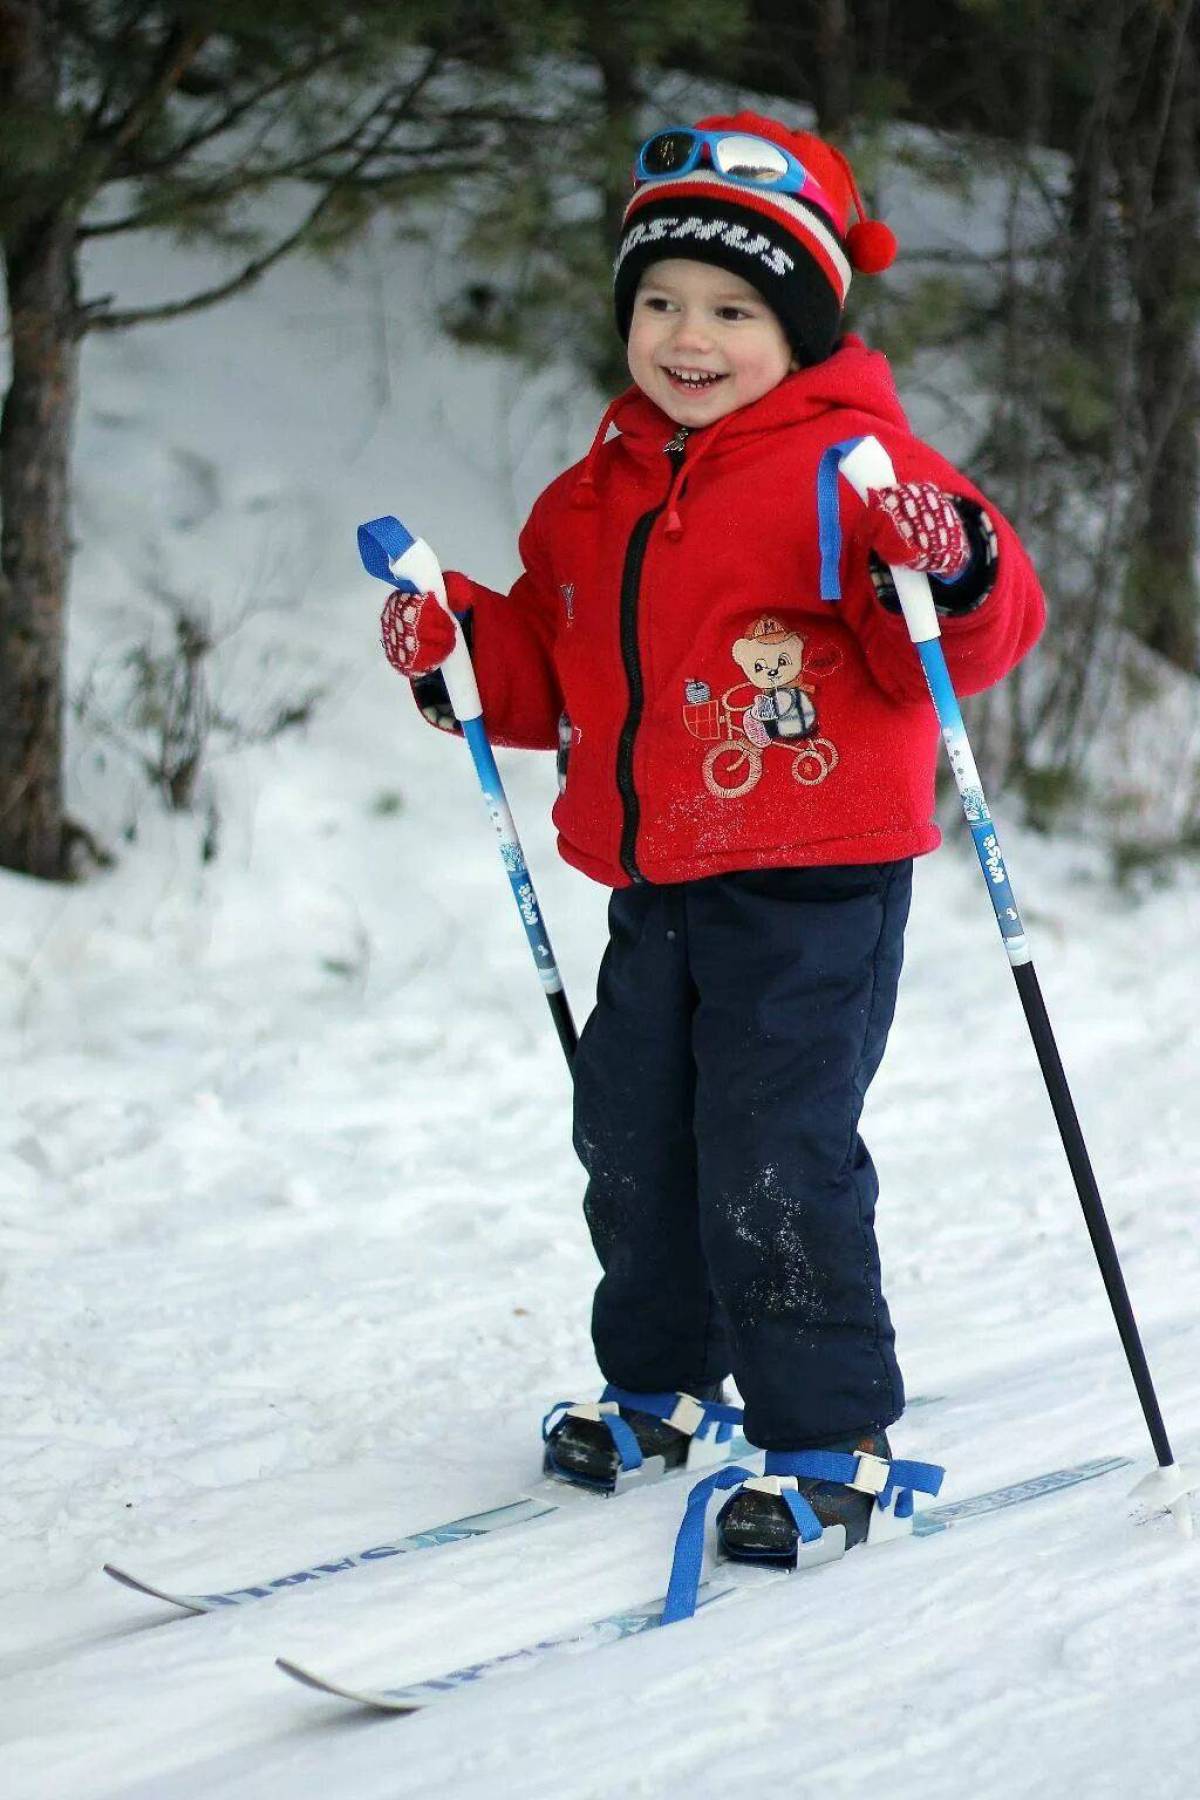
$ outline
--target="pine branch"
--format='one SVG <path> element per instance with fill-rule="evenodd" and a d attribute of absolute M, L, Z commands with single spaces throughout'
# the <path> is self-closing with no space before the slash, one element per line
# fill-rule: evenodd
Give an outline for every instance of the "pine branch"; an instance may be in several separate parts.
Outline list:
<path fill-rule="evenodd" d="M 183 201 L 207 209 L 223 206 L 239 195 L 248 195 L 281 180 L 318 180 L 326 184 L 361 185 L 351 171 L 361 164 L 360 142 L 385 107 L 391 109 L 393 129 L 410 110 L 444 63 L 444 51 L 436 48 L 429 52 L 423 66 L 403 89 L 389 88 L 347 132 L 299 155 L 256 164 L 248 157 L 207 184 L 195 186 L 182 196 Z M 192 147 L 231 128 L 238 118 L 274 94 L 285 93 L 338 55 L 341 49 L 316 56 L 307 64 L 269 83 L 204 131 L 153 162 L 123 163 L 112 171 L 114 180 L 164 174 L 184 160 Z M 118 218 L 81 226 L 80 238 L 99 238 L 169 225 L 178 212 L 181 196 L 177 193 Z M 390 153 L 422 168 L 459 144 L 437 141 L 425 144 L 392 146 Z M 350 170 L 324 167 L 333 159 L 354 153 L 357 159 Z M 451 162 L 444 165 L 447 173 L 467 172 L 477 165 Z M 270 135 L 273 121 L 267 121 L 259 135 L 259 145 Z M 392 172 L 393 179 L 409 171 L 403 166 Z M 467 111 L 460 115 L 474 123 L 476 116 Z M 372 146 L 372 157 L 380 152 Z"/>
<path fill-rule="evenodd" d="M 74 164 L 67 177 L 66 190 L 81 208 L 111 176 L 112 170 L 121 155 L 148 127 L 178 84 L 210 34 L 208 30 L 176 23 L 166 35 L 151 65 L 145 85 L 128 106 L 121 117 L 107 126 L 99 122 L 82 137 Z"/>
<path fill-rule="evenodd" d="M 329 189 L 316 203 L 300 226 L 260 257 L 254 259 L 228 280 L 187 299 L 156 307 L 132 308 L 117 312 L 104 310 L 107 300 L 88 303 L 81 310 L 81 331 L 115 331 L 146 323 L 163 322 L 205 309 L 253 285 L 271 268 L 309 235 L 321 215 L 332 201 L 333 193 Z"/>
<path fill-rule="evenodd" d="M 386 145 L 389 136 L 403 120 L 405 106 L 393 96 L 386 96 L 374 105 L 352 134 L 355 138 L 383 113 L 384 117 L 371 143 L 364 147 L 348 170 L 328 184 L 299 225 L 270 249 L 243 266 L 234 276 L 185 300 L 144 308 L 133 308 L 118 312 L 107 310 L 107 299 L 87 304 L 80 309 L 79 328 L 81 334 L 90 330 L 115 331 L 141 324 L 167 321 L 210 307 L 255 284 L 272 267 L 313 234 L 323 215 Z"/>
<path fill-rule="evenodd" d="M 305 82 L 335 62 L 343 51 L 340 42 L 314 54 L 308 60 L 285 71 L 246 94 L 217 117 L 178 140 L 165 154 L 137 159 L 124 158 L 120 172 L 121 178 L 145 178 L 167 172 L 201 148 L 234 128 L 244 117 L 273 96 Z"/>
<path fill-rule="evenodd" d="M 339 180 L 338 185 L 344 192 L 357 194 L 378 193 L 386 190 L 414 171 L 390 167 L 378 172 L 351 176 Z M 418 162 L 415 173 L 420 174 L 433 174 L 440 178 L 465 177 L 478 174 L 481 167 L 479 158 L 457 162 L 441 162 L 433 167 L 423 162 Z"/>
<path fill-rule="evenodd" d="M 91 141 L 99 136 L 102 123 L 117 85 L 118 72 L 126 66 L 126 60 L 142 17 L 140 8 L 130 7 L 112 39 L 104 38 L 90 29 L 90 18 L 86 7 L 67 8 L 67 22 L 73 35 L 90 53 L 96 66 L 108 70 L 86 122 L 84 140 Z"/>
<path fill-rule="evenodd" d="M 353 148 L 363 127 L 360 123 L 341 138 L 298 156 L 272 163 L 264 163 L 250 169 L 232 170 L 206 184 L 198 184 L 181 193 L 179 189 L 159 202 L 113 220 L 83 227 L 79 235 L 86 238 L 111 236 L 130 231 L 160 228 L 178 218 L 180 202 L 207 209 L 222 205 L 240 195 L 249 195 L 282 180 L 296 180 L 311 176 L 327 158 L 345 153 Z M 369 123 L 375 109 L 362 124 Z"/>
<path fill-rule="evenodd" d="M 112 178 L 113 167 L 126 149 L 152 124 L 210 34 L 207 28 L 187 27 L 177 22 L 164 38 L 148 72 L 145 83 L 118 119 L 105 126 L 101 112 L 112 90 L 112 81 L 107 81 L 85 129 L 80 135 L 74 154 L 65 166 L 57 204 L 67 211 L 80 215 L 102 186 Z M 123 39 L 129 41 L 127 27 Z"/>
<path fill-rule="evenodd" d="M 140 136 L 168 96 L 174 91 L 186 70 L 210 35 L 206 29 L 186 27 L 176 24 L 165 39 L 153 64 L 148 82 L 142 93 L 131 103 L 123 117 L 103 134 L 115 152 L 123 151 Z"/>

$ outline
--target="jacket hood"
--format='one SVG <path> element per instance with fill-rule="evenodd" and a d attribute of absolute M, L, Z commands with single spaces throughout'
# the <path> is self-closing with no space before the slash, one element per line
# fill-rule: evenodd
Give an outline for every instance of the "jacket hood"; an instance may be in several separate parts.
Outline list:
<path fill-rule="evenodd" d="M 708 440 L 719 437 L 724 445 L 751 435 L 809 421 L 831 411 L 844 410 L 867 416 L 884 427 L 907 429 L 907 422 L 886 357 L 870 349 L 853 334 L 845 336 L 833 354 L 816 365 L 793 372 L 757 401 L 689 434 L 689 456 L 694 457 Z M 608 412 L 605 430 L 611 422 L 636 454 L 643 446 L 659 455 L 664 442 L 678 430 L 676 423 L 635 386 L 623 394 Z"/>
<path fill-rule="evenodd" d="M 666 533 L 677 540 L 685 530 L 679 502 L 684 481 L 709 454 L 770 431 L 806 424 L 831 413 L 853 412 L 859 425 L 907 429 L 907 423 L 885 355 L 868 349 L 861 339 L 849 333 L 830 357 L 815 365 L 794 372 L 755 402 L 724 415 L 709 426 L 689 429 L 687 459 L 675 471 L 666 505 Z M 610 404 L 603 415 L 589 451 L 572 480 L 571 505 L 590 508 L 597 504 L 596 481 L 599 460 L 611 429 L 617 430 L 624 451 L 645 462 L 660 460 L 665 444 L 680 431 L 678 424 L 634 385 Z"/>

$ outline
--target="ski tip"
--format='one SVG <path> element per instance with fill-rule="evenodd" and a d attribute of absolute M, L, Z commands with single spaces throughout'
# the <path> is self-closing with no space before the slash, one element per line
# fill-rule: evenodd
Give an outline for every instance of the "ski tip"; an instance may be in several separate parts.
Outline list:
<path fill-rule="evenodd" d="M 138 1579 L 132 1576 L 113 1564 L 105 1562 L 101 1571 L 122 1585 L 137 1591 L 145 1591 L 144 1584 Z"/>
<path fill-rule="evenodd" d="M 101 1571 L 126 1588 L 179 1608 L 190 1614 L 201 1614 L 210 1609 L 192 1598 L 166 1592 L 115 1565 L 105 1562 Z"/>
<path fill-rule="evenodd" d="M 277 1668 L 297 1682 L 317 1692 L 344 1700 L 357 1705 L 393 1715 L 405 1716 L 421 1710 L 421 1703 L 390 1698 L 387 1694 L 349 1688 L 333 1682 L 286 1657 L 276 1657 L 275 1662 Z"/>
<path fill-rule="evenodd" d="M 317 1691 L 329 1691 L 329 1685 L 325 1680 L 297 1663 L 284 1657 L 276 1657 L 275 1662 L 279 1669 L 299 1683 Z"/>

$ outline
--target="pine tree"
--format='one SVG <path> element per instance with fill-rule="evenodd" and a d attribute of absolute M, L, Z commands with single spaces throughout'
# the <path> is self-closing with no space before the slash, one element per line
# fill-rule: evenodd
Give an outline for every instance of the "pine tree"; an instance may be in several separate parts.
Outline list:
<path fill-rule="evenodd" d="M 493 166 L 475 186 L 469 218 L 473 269 L 450 325 L 460 339 L 523 355 L 536 365 L 553 356 L 591 375 L 602 390 L 611 391 L 629 381 L 623 349 L 612 327 L 612 261 L 631 187 L 633 149 L 645 130 L 679 120 L 664 116 L 654 99 L 664 73 L 682 59 L 704 68 L 712 83 L 737 76 L 746 0 L 729 0 L 719 9 L 702 0 L 542 0 L 542 26 L 559 54 L 554 68 L 545 68 L 539 98 L 542 119 L 561 121 L 543 133 L 543 154 L 531 159 L 518 184 L 502 166 Z"/>
<path fill-rule="evenodd" d="M 506 73 L 535 37 L 541 8 L 532 0 L 486 5 L 461 0 L 186 0 L 168 7 L 136 0 L 0 0 L 0 238 L 11 345 L 11 369 L 0 425 L 0 865 L 52 880 L 69 874 L 72 831 L 64 818 L 62 785 L 63 653 L 70 539 L 69 452 L 76 407 L 80 342 L 87 332 L 119 330 L 207 307 L 248 286 L 288 253 L 344 243 L 381 202 L 405 200 L 487 161 L 507 128 L 524 123 L 505 90 Z M 235 260 L 229 276 L 162 305 L 135 307 L 81 291 L 81 250 L 92 238 L 159 229 L 216 242 Z M 283 180 L 299 184 L 308 197 L 298 219 L 272 239 L 248 227 L 246 204 Z"/>

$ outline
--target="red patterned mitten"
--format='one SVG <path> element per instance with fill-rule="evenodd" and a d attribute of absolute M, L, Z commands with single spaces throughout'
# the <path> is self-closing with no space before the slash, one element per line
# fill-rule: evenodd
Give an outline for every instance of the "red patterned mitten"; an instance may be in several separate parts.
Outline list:
<path fill-rule="evenodd" d="M 965 571 L 971 559 L 971 549 L 964 523 L 952 497 L 931 482 L 912 481 L 869 491 L 867 508 L 862 518 L 859 534 L 866 547 L 875 551 L 885 563 L 912 568 L 945 581 L 953 581 Z"/>
<path fill-rule="evenodd" d="M 439 667 L 453 651 L 456 637 L 454 621 L 432 592 L 421 595 L 395 590 L 385 603 L 381 616 L 381 641 L 388 660 L 392 667 L 408 678 L 428 673 Z"/>

